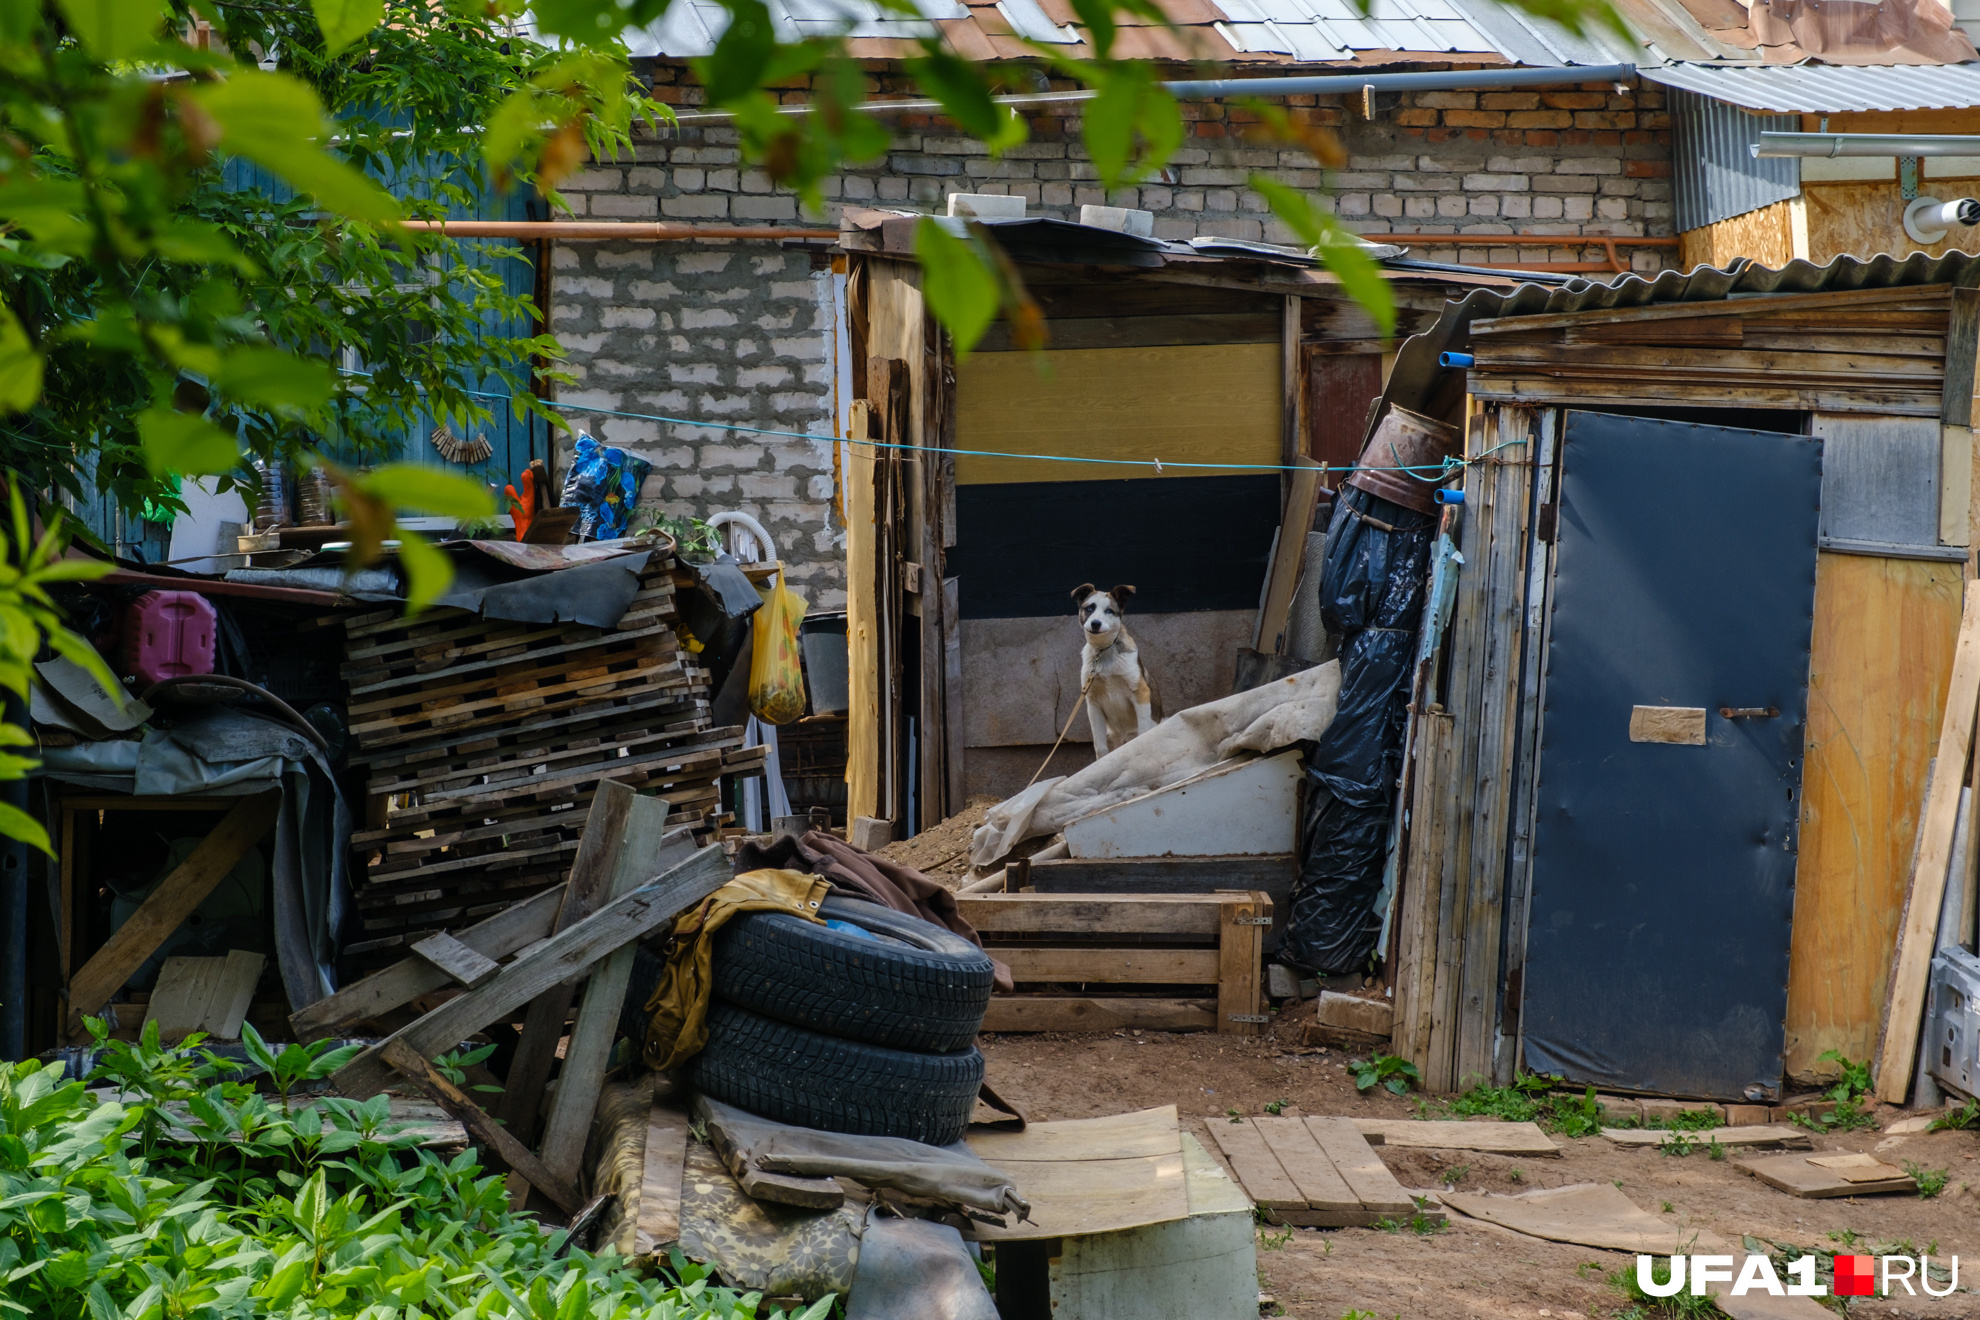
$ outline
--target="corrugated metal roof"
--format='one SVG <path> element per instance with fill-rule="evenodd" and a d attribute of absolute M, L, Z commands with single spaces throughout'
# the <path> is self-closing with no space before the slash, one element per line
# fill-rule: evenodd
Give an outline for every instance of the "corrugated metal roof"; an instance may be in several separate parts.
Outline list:
<path fill-rule="evenodd" d="M 1980 63 L 1949 65 L 1839 66 L 1834 65 L 1752 66 L 1730 67 L 1690 64 L 1640 68 L 1641 77 L 1755 111 L 1779 113 L 1834 113 L 1980 107 Z"/>
<path fill-rule="evenodd" d="M 1938 257 L 1919 252 L 1900 259 L 1886 254 L 1863 260 L 1845 254 L 1820 267 L 1801 259 L 1777 270 L 1742 260 L 1725 269 L 1699 267 L 1688 273 L 1665 269 L 1649 280 L 1632 274 L 1606 284 L 1578 280 L 1562 285 L 1523 284 L 1508 293 L 1482 287 L 1445 306 L 1435 324 L 1402 344 L 1381 403 L 1369 416 L 1375 420 L 1390 404 L 1425 411 L 1452 371 L 1439 365 L 1440 354 L 1466 348 L 1472 321 L 1500 317 L 1552 314 L 1693 302 L 1712 302 L 1745 295 L 1819 293 L 1954 283 L 1980 264 L 1980 256 L 1953 251 Z"/>
<path fill-rule="evenodd" d="M 1767 117 L 1755 115 L 1721 101 L 1673 87 L 1668 98 L 1675 139 L 1673 143 L 1675 226 L 1680 232 L 1699 228 L 1797 196 L 1800 190 L 1799 160 L 1791 158 L 1755 158 L 1751 149 L 1761 130 L 1794 131 L 1800 122 L 1792 116 Z"/>

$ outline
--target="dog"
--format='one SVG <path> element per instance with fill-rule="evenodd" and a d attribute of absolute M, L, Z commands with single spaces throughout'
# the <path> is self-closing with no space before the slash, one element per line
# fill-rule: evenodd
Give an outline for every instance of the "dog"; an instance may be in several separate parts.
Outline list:
<path fill-rule="evenodd" d="M 1162 718 L 1159 701 L 1155 696 L 1150 673 L 1124 623 L 1124 604 L 1136 589 L 1131 585 L 1118 585 L 1103 593 L 1088 582 L 1072 591 L 1085 644 L 1081 662 L 1081 681 L 1096 759 L 1153 728 Z"/>

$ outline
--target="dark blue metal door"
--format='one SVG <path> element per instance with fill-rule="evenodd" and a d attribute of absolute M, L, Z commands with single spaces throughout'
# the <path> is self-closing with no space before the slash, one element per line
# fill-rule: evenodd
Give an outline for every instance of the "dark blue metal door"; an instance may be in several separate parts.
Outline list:
<path fill-rule="evenodd" d="M 1779 1095 L 1816 558 L 1822 447 L 1814 437 L 1569 412 L 1563 450 L 1552 612 L 1546 667 L 1522 1027 L 1527 1067 L 1602 1086 L 1731 1099 Z"/>

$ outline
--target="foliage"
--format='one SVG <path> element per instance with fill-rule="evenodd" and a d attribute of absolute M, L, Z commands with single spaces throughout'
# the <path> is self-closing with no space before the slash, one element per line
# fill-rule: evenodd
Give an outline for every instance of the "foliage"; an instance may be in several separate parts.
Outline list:
<path fill-rule="evenodd" d="M 1421 1082 L 1420 1072 L 1416 1065 L 1396 1056 L 1377 1053 L 1366 1059 L 1353 1062 L 1351 1066 L 1358 1090 L 1365 1092 L 1379 1084 L 1395 1095 L 1403 1095 Z"/>
<path fill-rule="evenodd" d="M 1873 1090 L 1869 1064 L 1851 1061 L 1839 1051 L 1831 1049 L 1818 1056 L 1820 1061 L 1837 1063 L 1839 1070 L 1838 1081 L 1823 1093 L 1834 1105 L 1828 1114 L 1791 1113 L 1790 1120 L 1794 1125 L 1819 1133 L 1876 1129 L 1877 1120 L 1859 1104 L 1861 1099 Z"/>
<path fill-rule="evenodd" d="M 1608 1121 L 1606 1109 L 1597 1099 L 1592 1085 L 1581 1095 L 1568 1090 L 1556 1091 L 1563 1080 L 1557 1076 L 1526 1073 L 1516 1076 L 1510 1086 L 1499 1087 L 1480 1081 L 1446 1104 L 1444 1113 L 1465 1116 L 1483 1115 L 1511 1122 L 1538 1121 L 1548 1131 L 1576 1138 L 1595 1134 Z"/>
<path fill-rule="evenodd" d="M 720 530 L 698 517 L 681 517 L 665 515 L 644 507 L 635 512 L 630 534 L 636 536 L 655 529 L 674 539 L 679 557 L 700 561 L 712 561 L 723 549 L 724 544 Z"/>
<path fill-rule="evenodd" d="M 473 1317 L 477 1320 L 751 1320 L 762 1299 L 718 1287 L 698 1268 L 679 1260 L 674 1278 L 644 1279 L 613 1255 L 588 1255 L 508 1209 L 502 1177 L 485 1175 L 468 1152 L 446 1162 L 389 1127 L 389 1101 L 325 1099 L 290 1107 L 230 1075 L 235 1066 L 185 1049 L 164 1049 L 152 1023 L 138 1043 L 109 1042 L 97 1079 L 116 1083 L 117 1099 L 98 1101 L 54 1064 L 0 1065 L 0 1314 L 38 1320 L 185 1320 Z M 316 1066 L 333 1056 L 319 1045 L 298 1048 Z M 808 1308 L 800 1320 L 823 1320 L 829 1299 Z"/>
<path fill-rule="evenodd" d="M 1420 1237 L 1433 1236 L 1446 1230 L 1448 1226 L 1447 1218 L 1427 1212 L 1428 1201 L 1424 1198 L 1414 1196 L 1415 1209 L 1407 1219 L 1380 1219 L 1374 1226 L 1383 1232 L 1400 1233 L 1406 1229 Z"/>
<path fill-rule="evenodd" d="M 1295 1230 L 1290 1226 L 1286 1226 L 1276 1234 L 1261 1227 L 1256 1231 L 1260 1248 L 1267 1251 L 1277 1251 L 1282 1249 L 1294 1238 Z"/>
<path fill-rule="evenodd" d="M 1949 1171 L 1945 1169 L 1928 1169 L 1914 1161 L 1907 1160 L 1903 1162 L 1904 1172 L 1916 1182 L 1920 1199 L 1929 1199 L 1936 1196 L 1943 1191 L 1949 1179 Z"/>
<path fill-rule="evenodd" d="M 1969 1099 L 1964 1106 L 1951 1109 L 1933 1120 L 1928 1127 L 1927 1131 L 1962 1130 L 1973 1127 L 1980 1118 L 1980 1099 Z"/>
<path fill-rule="evenodd" d="M 1607 1273 L 1607 1284 L 1628 1303 L 1617 1315 L 1617 1320 L 1718 1320 L 1725 1315 L 1709 1296 L 1694 1295 L 1688 1287 L 1668 1298 L 1654 1297 L 1644 1291 L 1638 1282 L 1635 1263 L 1631 1262 Z M 1669 1282 L 1672 1266 L 1670 1260 L 1653 1258 L 1652 1281 L 1659 1284 Z"/>
<path fill-rule="evenodd" d="M 1292 1101 L 1287 1098 L 1281 1098 L 1266 1103 L 1263 1108 L 1266 1114 L 1276 1116 L 1281 1115 L 1286 1108 L 1292 1105 Z"/>

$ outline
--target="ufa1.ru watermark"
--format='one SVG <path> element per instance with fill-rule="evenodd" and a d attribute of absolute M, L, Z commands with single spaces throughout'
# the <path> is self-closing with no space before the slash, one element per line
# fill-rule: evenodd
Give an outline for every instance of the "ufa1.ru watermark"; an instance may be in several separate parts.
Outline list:
<path fill-rule="evenodd" d="M 1819 1297 L 1829 1295 L 1829 1290 L 1816 1282 L 1816 1259 L 1809 1255 L 1788 1262 L 1784 1282 L 1767 1256 L 1747 1254 L 1742 1264 L 1732 1255 L 1676 1255 L 1666 1258 L 1638 1255 L 1636 1276 L 1638 1287 L 1649 1297 L 1672 1297 L 1688 1289 L 1694 1295 L 1705 1296 L 1714 1284 L 1727 1284 L 1732 1297 L 1754 1294 Z M 1834 1296 L 1892 1296 L 1894 1286 L 1915 1297 L 1914 1279 L 1928 1296 L 1944 1297 L 1958 1290 L 1958 1256 L 1952 1256 L 1942 1272 L 1950 1271 L 1946 1289 L 1932 1290 L 1930 1257 L 1838 1255 L 1833 1258 Z M 1668 1273 L 1662 1280 L 1657 1277 L 1659 1259 L 1668 1259 Z"/>

